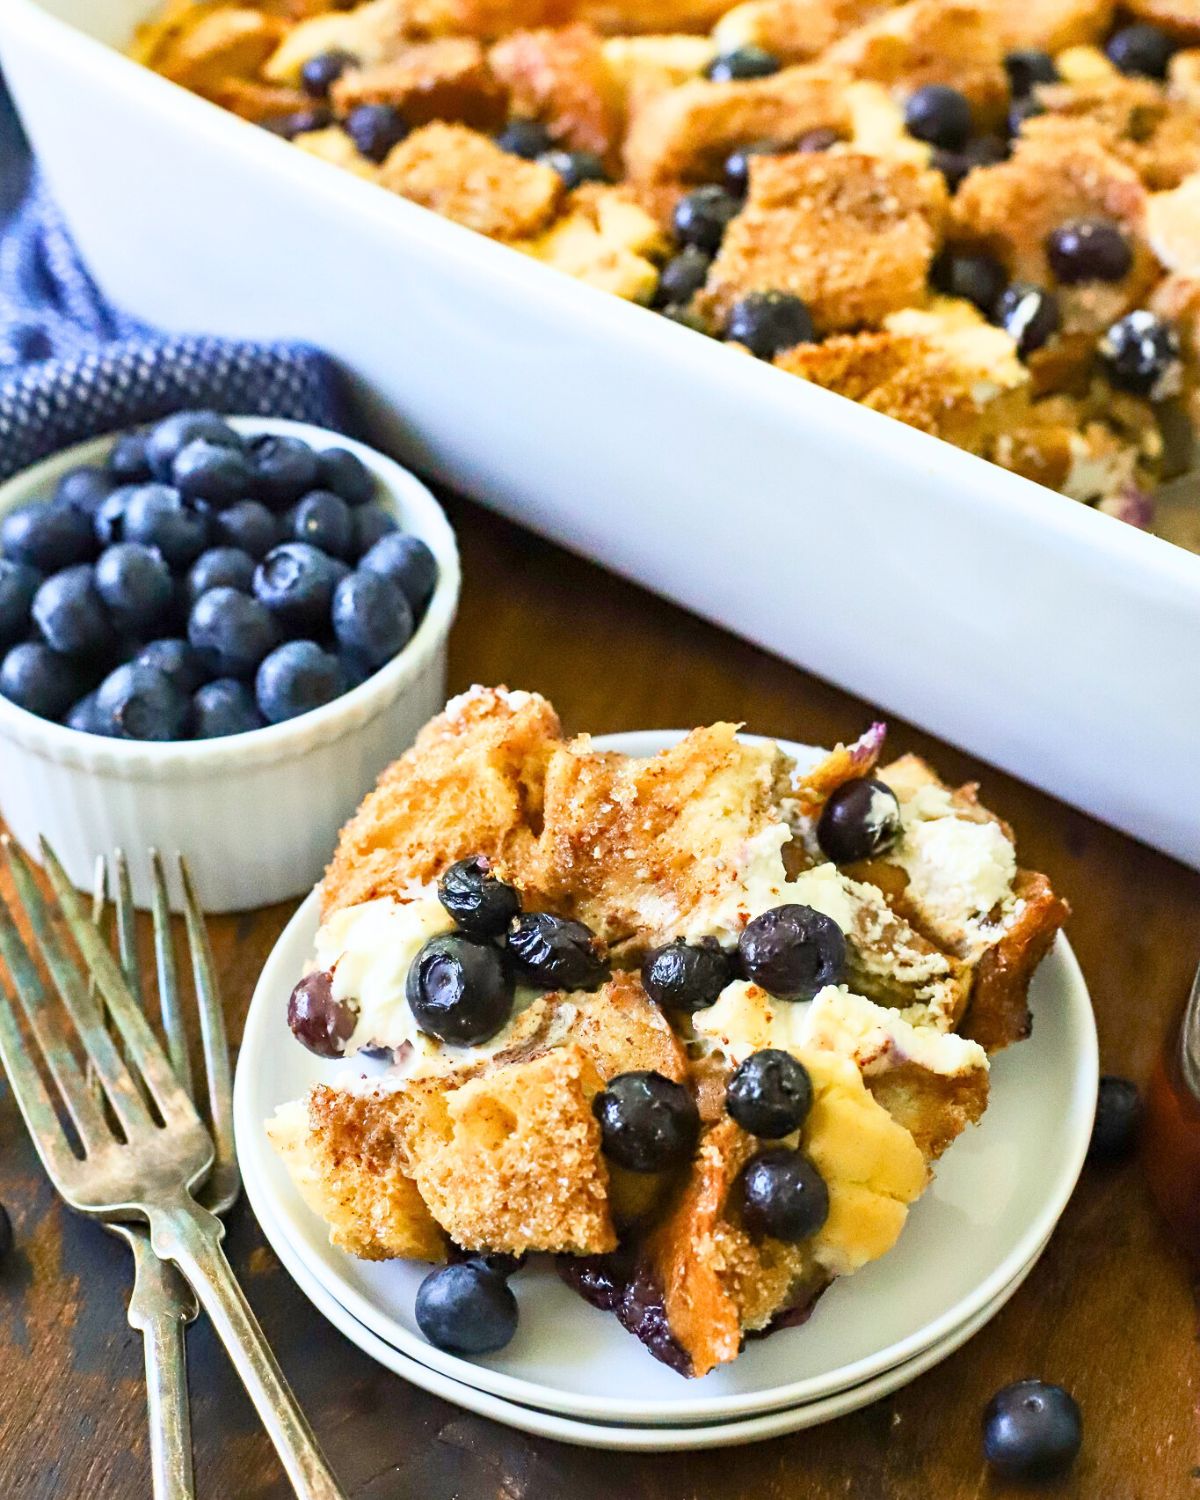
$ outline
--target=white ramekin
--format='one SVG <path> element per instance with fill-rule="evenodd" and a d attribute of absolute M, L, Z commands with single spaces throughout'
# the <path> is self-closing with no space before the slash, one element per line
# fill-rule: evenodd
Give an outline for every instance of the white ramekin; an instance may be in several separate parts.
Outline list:
<path fill-rule="evenodd" d="M 0 814 L 21 844 L 37 858 L 39 835 L 48 838 L 75 884 L 90 888 L 96 855 L 123 848 L 130 859 L 136 904 L 148 905 L 150 893 L 149 849 L 186 854 L 205 910 L 216 912 L 253 908 L 302 894 L 319 878 L 342 825 L 383 767 L 407 746 L 444 701 L 446 645 L 460 590 L 460 568 L 453 532 L 433 496 L 410 472 L 361 443 L 307 423 L 254 417 L 230 419 L 240 431 L 294 434 L 320 449 L 338 446 L 354 452 L 377 476 L 381 503 L 394 512 L 402 528 L 428 543 L 438 562 L 439 578 L 430 606 L 411 642 L 396 658 L 344 697 L 291 721 L 229 738 L 163 744 L 112 740 L 67 729 L 0 698 Z M 111 436 L 80 445 L 27 470 L 0 486 L 0 514 L 49 494 L 57 478 L 71 467 L 101 460 L 111 445 Z"/>

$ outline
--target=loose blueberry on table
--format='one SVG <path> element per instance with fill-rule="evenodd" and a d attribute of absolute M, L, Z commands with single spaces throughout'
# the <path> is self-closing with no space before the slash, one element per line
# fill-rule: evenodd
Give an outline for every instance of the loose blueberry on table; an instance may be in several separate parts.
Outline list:
<path fill-rule="evenodd" d="M 1006 1478 L 1025 1481 L 1049 1479 L 1065 1471 L 1075 1459 L 1082 1442 L 1082 1418 L 1078 1404 L 1063 1387 L 1035 1379 L 1025 1379 L 1006 1386 L 993 1396 L 983 1414 L 983 1445 L 985 1457 L 995 1471 Z"/>
<path fill-rule="evenodd" d="M 0 694 L 34 714 L 82 732 L 118 738 L 165 741 L 241 734 L 309 712 L 357 686 L 404 649 L 421 622 L 437 584 L 437 562 L 424 541 L 399 531 L 394 517 L 382 508 L 371 469 L 346 448 L 319 450 L 293 435 L 242 435 L 217 413 L 189 410 L 116 438 L 104 465 L 83 465 L 66 473 L 46 498 L 11 511 L 0 524 Z"/>

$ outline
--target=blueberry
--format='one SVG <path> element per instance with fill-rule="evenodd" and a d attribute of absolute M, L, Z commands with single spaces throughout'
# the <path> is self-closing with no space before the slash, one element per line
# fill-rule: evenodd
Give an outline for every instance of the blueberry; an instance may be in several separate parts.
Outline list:
<path fill-rule="evenodd" d="M 744 197 L 748 189 L 751 161 L 755 155 L 777 155 L 780 149 L 774 142 L 763 141 L 740 147 L 728 155 L 724 164 L 723 173 L 725 185 L 730 194 L 740 199 Z"/>
<path fill-rule="evenodd" d="M 1051 84 L 1059 81 L 1060 76 L 1052 56 L 1047 52 L 1035 49 L 1020 49 L 1006 54 L 1004 64 L 1009 80 L 1011 92 L 1014 98 L 1023 98 L 1029 95 L 1037 84 Z"/>
<path fill-rule="evenodd" d="M 331 614 L 333 628 L 339 647 L 376 670 L 397 655 L 412 637 L 414 626 L 413 615 L 406 597 L 394 583 L 379 574 L 361 571 L 343 578 L 334 592 Z"/>
<path fill-rule="evenodd" d="M 203 656 L 188 642 L 177 638 L 160 638 L 141 647 L 134 659 L 137 663 L 154 667 L 163 672 L 183 694 L 192 694 L 208 676 Z"/>
<path fill-rule="evenodd" d="M 520 895 L 514 887 L 502 881 L 493 874 L 491 863 L 485 856 L 475 855 L 455 862 L 445 871 L 438 885 L 438 898 L 459 929 L 471 936 L 484 938 L 499 937 L 521 910 Z"/>
<path fill-rule="evenodd" d="M 145 439 L 146 457 L 155 478 L 165 482 L 171 479 L 173 467 L 177 457 L 193 440 L 202 439 L 211 444 L 236 451 L 243 447 L 243 440 L 229 425 L 225 419 L 212 411 L 182 411 L 163 419 L 150 430 Z"/>
<path fill-rule="evenodd" d="M 728 53 L 720 54 L 707 66 L 706 75 L 711 82 L 727 82 L 765 77 L 778 72 L 781 66 L 778 58 L 766 50 L 754 45 L 746 45 Z"/>
<path fill-rule="evenodd" d="M 385 104 L 362 104 L 353 109 L 342 123 L 345 131 L 350 136 L 360 153 L 376 164 L 382 163 L 392 149 L 406 137 L 409 128 L 402 115 L 393 105 Z"/>
<path fill-rule="evenodd" d="M 192 737 L 198 739 L 222 737 L 248 732 L 263 727 L 264 721 L 258 711 L 254 695 L 246 684 L 229 678 L 219 678 L 200 687 L 192 698 Z"/>
<path fill-rule="evenodd" d="M 301 69 L 301 82 L 304 92 L 316 99 L 327 99 L 331 87 L 348 69 L 357 65 L 358 59 L 352 54 L 342 49 L 334 48 L 318 54 L 306 60 Z"/>
<path fill-rule="evenodd" d="M 655 305 L 661 307 L 686 305 L 705 283 L 712 257 L 695 246 L 689 245 L 665 264 L 661 272 L 655 298 Z"/>
<path fill-rule="evenodd" d="M 295 986 L 289 998 L 287 1009 L 287 1023 L 295 1038 L 310 1051 L 323 1058 L 341 1057 L 357 1023 L 357 1010 L 352 1004 L 335 998 L 332 993 L 333 975 L 329 971 L 319 970 L 303 976 Z"/>
<path fill-rule="evenodd" d="M 361 571 L 379 574 L 397 585 L 408 600 L 415 620 L 422 618 L 435 589 L 438 576 L 437 561 L 428 545 L 417 537 L 396 532 L 387 534 L 365 554 L 358 565 Z"/>
<path fill-rule="evenodd" d="M 1032 1378 L 1012 1383 L 998 1391 L 989 1402 L 982 1417 L 984 1454 L 991 1467 L 1007 1479 L 1028 1480 L 1051 1478 L 1065 1471 L 1075 1459 L 1082 1442 L 1082 1417 L 1077 1402 L 1064 1388 Z"/>
<path fill-rule="evenodd" d="M 258 566 L 254 579 L 254 593 L 257 600 L 272 612 L 286 630 L 322 634 L 328 629 L 331 604 L 339 573 L 334 560 L 308 544 L 294 542 L 284 544 L 272 550 Z"/>
<path fill-rule="evenodd" d="M 280 634 L 278 624 L 263 604 L 234 588 L 217 587 L 202 595 L 192 607 L 187 629 L 188 641 L 215 675 L 247 679 L 254 675 L 263 661 L 278 645 Z"/>
<path fill-rule="evenodd" d="M 94 570 L 89 564 L 81 564 L 54 574 L 41 584 L 33 600 L 32 615 L 34 622 L 45 641 L 55 652 L 65 655 L 95 658 L 109 650 L 113 643 L 113 626 L 97 588 Z"/>
<path fill-rule="evenodd" d="M 353 512 L 353 558 L 359 561 L 385 536 L 398 530 L 398 523 L 392 514 L 373 504 L 357 508 Z"/>
<path fill-rule="evenodd" d="M 955 191 L 966 176 L 975 168 L 995 165 L 1007 159 L 1010 153 L 1009 142 L 998 136 L 989 134 L 971 139 L 959 150 L 936 148 L 932 154 L 932 165 L 942 173 L 951 191 Z"/>
<path fill-rule="evenodd" d="M 842 784 L 827 799 L 817 825 L 817 841 L 825 856 L 838 865 L 872 858 L 892 848 L 902 832 L 899 803 L 894 793 L 885 783 L 871 777 L 860 777 Z"/>
<path fill-rule="evenodd" d="M 614 1076 L 593 1101 L 593 1112 L 600 1124 L 603 1153 L 619 1166 L 634 1172 L 653 1173 L 684 1165 L 694 1155 L 701 1123 L 695 1100 L 687 1087 L 653 1071 L 633 1071 Z"/>
<path fill-rule="evenodd" d="M 66 473 L 59 481 L 55 491 L 54 504 L 68 506 L 79 511 L 90 519 L 102 503 L 118 484 L 116 478 L 105 469 L 92 466 L 81 466 Z"/>
<path fill-rule="evenodd" d="M 753 1234 L 769 1236 L 787 1243 L 799 1243 L 817 1233 L 828 1219 L 829 1205 L 828 1189 L 819 1171 L 802 1152 L 785 1147 L 772 1147 L 757 1154 L 744 1168 L 740 1178 L 742 1193 L 744 1222 Z"/>
<path fill-rule="evenodd" d="M 587 181 L 605 182 L 609 180 L 605 167 L 599 156 L 589 151 L 569 151 L 561 149 L 552 149 L 545 152 L 538 158 L 543 164 L 552 168 L 562 179 L 566 190 L 572 190 Z"/>
<path fill-rule="evenodd" d="M 993 258 L 984 254 L 959 253 L 946 251 L 934 263 L 930 277 L 935 287 L 946 295 L 965 299 L 971 302 L 986 316 L 991 316 L 1007 284 L 1007 275 L 1003 266 Z"/>
<path fill-rule="evenodd" d="M 515 1297 L 504 1278 L 476 1259 L 444 1266 L 433 1271 L 420 1283 L 415 1302 L 415 1318 L 422 1333 L 433 1346 L 444 1351 L 462 1355 L 479 1355 L 496 1351 L 511 1342 L 518 1323 L 518 1310 Z"/>
<path fill-rule="evenodd" d="M 377 488 L 375 476 L 365 463 L 349 450 L 331 447 L 318 454 L 319 484 L 341 498 L 348 505 L 355 507 L 369 503 L 376 496 Z"/>
<path fill-rule="evenodd" d="M 1155 400 L 1173 394 L 1179 378 L 1181 353 L 1179 338 L 1173 326 L 1148 310 L 1137 310 L 1129 313 L 1109 327 L 1098 344 L 1100 361 L 1110 383 L 1118 389 Z"/>
<path fill-rule="evenodd" d="M 247 553 L 234 547 L 218 547 L 204 551 L 192 566 L 188 574 L 186 588 L 188 603 L 193 604 L 203 594 L 214 588 L 221 587 L 233 588 L 247 594 L 252 592 L 255 573 L 255 560 Z"/>
<path fill-rule="evenodd" d="M 797 296 L 785 292 L 765 291 L 749 294 L 733 305 L 726 328 L 726 338 L 744 345 L 759 358 L 771 359 L 779 353 L 798 344 L 812 342 L 816 336 L 811 316 L 805 303 Z"/>
<path fill-rule="evenodd" d="M 1014 340 L 1019 354 L 1023 359 L 1043 346 L 1061 327 L 1061 314 L 1058 302 L 1053 294 L 1029 283 L 1014 282 L 1001 296 L 996 305 L 994 315 L 997 322 Z"/>
<path fill-rule="evenodd" d="M 128 432 L 118 437 L 106 460 L 106 468 L 117 483 L 124 485 L 137 485 L 150 481 L 153 476 L 147 448 L 147 434 L 140 432 Z"/>
<path fill-rule="evenodd" d="M 644 961 L 641 972 L 643 987 L 652 1000 L 665 1008 L 692 1012 L 713 1005 L 725 987 L 735 976 L 731 958 L 713 938 L 703 938 L 695 943 L 675 940 L 650 952 Z"/>
<path fill-rule="evenodd" d="M 255 679 L 256 698 L 260 712 L 268 722 L 275 724 L 316 709 L 338 697 L 345 689 L 340 663 L 336 657 L 324 651 L 312 641 L 298 640 L 288 642 L 276 648 L 263 660 Z"/>
<path fill-rule="evenodd" d="M 74 703 L 63 718 L 64 725 L 81 733 L 98 734 L 106 733 L 100 721 L 97 706 L 98 694 L 94 691 Z"/>
<path fill-rule="evenodd" d="M 5 649 L 23 638 L 29 631 L 31 605 L 42 580 L 38 571 L 27 564 L 0 558 L 0 649 Z"/>
<path fill-rule="evenodd" d="M 1113 282 L 1121 280 L 1133 266 L 1133 252 L 1129 240 L 1117 224 L 1104 219 L 1081 219 L 1068 222 L 1051 232 L 1046 239 L 1046 253 L 1052 271 L 1059 282 L 1067 285 L 1090 281 Z"/>
<path fill-rule="evenodd" d="M 116 738 L 157 741 L 173 741 L 185 736 L 188 716 L 188 700 L 162 671 L 144 664 L 133 662 L 120 665 L 101 683 L 96 695 L 95 716 L 102 732 Z"/>
<path fill-rule="evenodd" d="M 329 490 L 314 490 L 299 501 L 291 517 L 291 534 L 296 541 L 309 543 L 332 556 L 344 559 L 349 558 L 353 551 L 353 522 L 351 510 L 345 501 Z"/>
<path fill-rule="evenodd" d="M 206 547 L 208 530 L 206 515 L 184 501 L 175 489 L 159 484 L 138 487 L 127 494 L 121 524 L 121 539 L 156 547 L 172 569 L 181 569 L 190 565 Z"/>
<path fill-rule="evenodd" d="M 905 125 L 910 135 L 938 147 L 957 150 L 965 144 L 971 132 L 972 124 L 971 106 L 965 96 L 956 89 L 940 84 L 930 84 L 918 89 L 911 94 L 905 107 Z"/>
<path fill-rule="evenodd" d="M 103 548 L 119 542 L 124 538 L 125 509 L 130 496 L 137 492 L 139 485 L 123 485 L 110 493 L 101 503 L 92 516 L 94 542 Z"/>
<path fill-rule="evenodd" d="M 87 561 L 94 553 L 93 528 L 87 517 L 73 507 L 30 504 L 9 512 L 0 524 L 0 546 L 5 557 L 28 565 L 46 574 Z"/>
<path fill-rule="evenodd" d="M 1176 44 L 1165 32 L 1154 26 L 1146 24 L 1135 24 L 1120 29 L 1111 36 L 1104 49 L 1108 58 L 1119 71 L 1127 75 L 1141 75 L 1157 79 L 1165 79 L 1169 63 L 1176 50 Z"/>
<path fill-rule="evenodd" d="M 95 586 L 119 632 L 134 635 L 143 635 L 162 623 L 174 603 L 174 586 L 170 571 L 158 550 L 136 543 L 128 542 L 112 546 L 102 553 L 95 566 Z"/>
<path fill-rule="evenodd" d="M 255 471 L 255 485 L 252 495 L 277 512 L 293 504 L 305 494 L 317 487 L 319 478 L 319 460 L 312 448 L 302 439 L 289 435 L 264 434 L 252 440 L 251 449 Z"/>
<path fill-rule="evenodd" d="M 508 952 L 520 976 L 525 982 L 541 988 L 573 990 L 594 989 L 609 976 L 598 939 L 584 924 L 548 913 L 523 913 L 515 918 L 509 929 L 507 942 Z"/>
<path fill-rule="evenodd" d="M 326 129 L 334 123 L 333 113 L 327 106 L 317 104 L 262 121 L 264 128 L 288 141 L 294 140 L 297 136 Z"/>
<path fill-rule="evenodd" d="M 361 685 L 373 675 L 372 669 L 363 661 L 351 653 L 338 652 L 338 660 L 341 668 L 345 686 L 344 690 L 348 692 Z"/>
<path fill-rule="evenodd" d="M 172 483 L 186 501 L 203 502 L 214 508 L 219 509 L 246 497 L 256 482 L 256 474 L 250 458 L 244 451 L 217 444 L 203 438 L 195 438 L 176 455 L 171 474 Z"/>
<path fill-rule="evenodd" d="M 1104 1162 L 1117 1160 L 1128 1155 L 1136 1142 L 1142 1114 L 1142 1105 L 1138 1088 L 1131 1079 L 1106 1074 L 1100 1079 L 1094 1123 L 1088 1154 L 1089 1160 Z"/>
<path fill-rule="evenodd" d="M 511 1014 L 514 993 L 513 978 L 500 949 L 486 940 L 456 933 L 429 939 L 410 965 L 406 983 L 406 1000 L 420 1030 L 452 1045 L 473 1046 L 488 1040 L 505 1025 Z"/>
<path fill-rule="evenodd" d="M 77 664 L 55 652 L 41 642 L 18 644 L 6 654 L 0 668 L 0 695 L 30 712 L 47 719 L 58 719 L 79 696 L 85 686 Z"/>
<path fill-rule="evenodd" d="M 517 118 L 510 121 L 496 137 L 496 143 L 502 150 L 528 160 L 534 160 L 553 149 L 553 140 L 545 126 L 532 119 Z"/>
<path fill-rule="evenodd" d="M 733 1073 L 726 1090 L 726 1110 L 743 1129 L 761 1138 L 778 1139 L 802 1128 L 813 1104 L 813 1090 L 810 1076 L 803 1064 L 786 1051 L 768 1048 L 751 1053 Z"/>
<path fill-rule="evenodd" d="M 708 252 L 715 252 L 719 247 L 727 226 L 740 210 L 740 202 L 722 187 L 707 185 L 693 190 L 680 199 L 674 210 L 673 223 L 676 235 L 681 243 L 693 245 Z"/>
<path fill-rule="evenodd" d="M 259 501 L 243 500 L 212 515 L 211 524 L 214 541 L 221 545 L 239 549 L 258 561 L 280 541 L 279 527 L 274 515 Z"/>
<path fill-rule="evenodd" d="M 839 984 L 845 969 L 846 947 L 842 931 L 832 919 L 805 904 L 785 904 L 765 912 L 747 924 L 739 940 L 739 958 L 745 978 L 783 1000 L 808 1000 L 826 986 Z"/>

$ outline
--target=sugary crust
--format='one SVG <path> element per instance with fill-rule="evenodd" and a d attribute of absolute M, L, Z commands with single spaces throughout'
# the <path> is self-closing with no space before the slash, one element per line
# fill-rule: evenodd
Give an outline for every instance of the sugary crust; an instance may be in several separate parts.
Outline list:
<path fill-rule="evenodd" d="M 737 300 L 752 292 L 772 290 L 798 294 L 807 304 L 819 335 L 877 325 L 889 314 L 921 300 L 946 209 L 946 188 L 941 175 L 907 162 L 883 160 L 858 152 L 753 157 L 747 206 L 729 226 L 699 304 L 719 326 Z"/>
<path fill-rule="evenodd" d="M 534 235 L 549 224 L 563 196 L 562 178 L 550 167 L 538 162 L 520 160 L 501 150 L 489 138 L 460 124 L 431 123 L 414 132 L 393 149 L 380 169 L 379 182 L 383 186 L 469 228 L 498 239 L 515 240 Z"/>
<path fill-rule="evenodd" d="M 850 117 L 845 95 L 847 74 L 825 68 L 791 67 L 765 78 L 727 83 L 713 83 L 700 79 L 654 96 L 633 112 L 624 147 L 625 168 L 633 182 L 680 181 L 703 182 L 718 179 L 723 162 L 732 150 L 749 142 L 767 141 L 787 146 L 812 129 L 827 127 L 848 134 Z"/>
<path fill-rule="evenodd" d="M 746 46 L 758 46 L 788 64 L 814 60 L 836 42 L 882 14 L 889 8 L 888 0 L 745 0 L 724 13 L 713 29 L 713 35 L 721 51 L 727 53 Z"/>
<path fill-rule="evenodd" d="M 1092 80 L 1042 86 L 1037 89 L 1037 102 L 1044 112 L 1024 121 L 1020 135 L 1025 142 L 1060 143 L 1066 147 L 1083 140 L 1092 142 L 1132 168 L 1149 189 L 1164 189 L 1176 186 L 1200 165 L 1200 114 L 1194 101 L 1171 97 L 1152 81 L 1107 73 Z"/>
<path fill-rule="evenodd" d="M 577 24 L 566 27 L 516 32 L 494 45 L 488 56 L 493 71 L 510 92 L 512 115 L 541 121 L 554 139 L 571 149 L 589 151 L 603 158 L 609 157 L 619 142 L 623 123 L 622 101 L 619 89 L 608 65 L 599 33 L 589 26 Z"/>
<path fill-rule="evenodd" d="M 352 904 L 385 895 L 403 896 L 413 885 L 428 885 L 456 860 L 481 851 L 503 862 L 508 875 L 522 886 L 530 882 L 542 815 L 545 775 L 553 751 L 561 741 L 561 725 L 550 703 L 537 695 L 478 688 L 456 699 L 421 731 L 413 748 L 390 766 L 344 829 L 322 885 L 322 915 Z"/>
<path fill-rule="evenodd" d="M 347 115 L 352 109 L 365 104 L 389 104 L 399 109 L 408 123 L 415 126 L 435 120 L 456 121 L 477 129 L 497 128 L 504 120 L 507 104 L 506 91 L 490 69 L 481 44 L 472 38 L 446 38 L 405 46 L 386 62 L 348 71 L 332 85 L 331 98 L 338 115 Z"/>

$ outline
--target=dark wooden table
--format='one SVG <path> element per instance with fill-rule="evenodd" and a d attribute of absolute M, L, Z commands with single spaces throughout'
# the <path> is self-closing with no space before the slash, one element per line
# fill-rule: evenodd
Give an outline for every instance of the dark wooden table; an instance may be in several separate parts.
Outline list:
<path fill-rule="evenodd" d="M 747 1448 L 689 1455 L 602 1455 L 524 1436 L 449 1406 L 376 1366 L 319 1317 L 281 1269 L 244 1204 L 230 1217 L 229 1249 L 249 1296 L 347 1491 L 358 1500 L 596 1500 L 942 1500 L 1020 1493 L 988 1478 L 979 1451 L 979 1414 L 993 1389 L 1029 1374 L 1064 1382 L 1082 1403 L 1085 1447 L 1070 1479 L 1037 1493 L 1093 1500 L 1200 1500 L 1196 1287 L 1157 1219 L 1136 1163 L 1105 1170 L 1089 1167 L 1041 1263 L 996 1320 L 947 1361 L 886 1400 L 822 1428 Z M 551 697 L 568 726 L 598 732 L 744 718 L 752 729 L 824 743 L 855 736 L 870 718 L 871 707 L 472 507 L 452 505 L 465 559 L 465 594 L 451 654 L 451 690 L 479 681 L 535 688 Z M 13 1216 L 19 1248 L 0 1271 L 0 1500 L 131 1500 L 149 1493 L 140 1341 L 123 1320 L 130 1271 L 124 1246 L 61 1209 L 39 1170 L 5 1084 L 0 1083 L 0 1197 Z M 1200 956 L 1200 876 L 894 720 L 890 748 L 927 753 L 949 779 L 980 778 L 989 803 L 1019 828 L 1025 862 L 1048 872 L 1075 908 L 1069 933 L 1093 989 L 1105 1069 L 1145 1079 Z M 217 1500 L 274 1500 L 289 1493 L 251 1409 L 203 1320 L 188 1335 L 199 1495 Z M 213 922 L 213 940 L 236 1039 L 255 978 L 291 909 L 280 907 Z"/>

